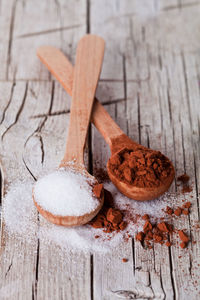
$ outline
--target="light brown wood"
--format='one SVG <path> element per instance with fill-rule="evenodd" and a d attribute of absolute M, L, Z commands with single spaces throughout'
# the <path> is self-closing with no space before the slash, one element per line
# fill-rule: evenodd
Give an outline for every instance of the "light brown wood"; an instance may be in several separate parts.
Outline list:
<path fill-rule="evenodd" d="M 87 35 L 82 38 L 78 44 L 77 50 L 72 93 L 72 100 L 70 114 L 70 121 L 68 131 L 66 150 L 64 157 L 61 163 L 61 167 L 65 165 L 69 162 L 74 161 L 80 165 L 84 164 L 84 150 L 93 104 L 98 81 L 100 73 L 103 60 L 105 43 L 103 39 L 97 36 L 93 35 Z"/>
<path fill-rule="evenodd" d="M 85 176 L 94 178 L 87 171 L 84 165 L 84 151 L 91 114 L 96 90 L 103 60 L 105 43 L 103 39 L 95 35 L 84 35 L 79 42 L 77 47 L 73 86 L 72 91 L 72 99 L 68 132 L 65 155 L 60 164 L 60 168 L 72 168 L 77 172 L 84 173 Z M 45 210 L 38 204 L 34 194 L 34 188 L 33 190 L 33 199 L 34 203 L 41 215 L 54 224 L 66 226 L 79 226 L 88 223 L 98 213 L 102 206 L 104 201 L 103 196 L 99 199 L 98 207 L 93 211 L 89 211 L 85 214 L 80 216 L 63 216 L 55 215 Z M 58 61 L 57 61 L 58 67 L 63 63 Z M 66 78 L 70 79 L 71 75 Z M 52 53 L 53 57 L 54 53 Z"/>
<path fill-rule="evenodd" d="M 92 114 L 92 119 L 94 124 L 109 145 L 111 150 L 112 155 L 114 155 L 121 150 L 126 147 L 133 149 L 137 149 L 139 146 L 148 152 L 148 148 L 140 145 L 132 140 L 126 135 L 124 133 L 109 115 L 104 108 L 96 98 Z M 55 48 L 49 46 L 38 49 L 37 53 L 42 62 L 47 66 L 50 71 L 59 81 L 63 86 L 68 93 L 73 94 L 71 90 L 72 82 L 73 70 L 72 66 L 68 60 L 61 51 Z M 171 162 L 172 169 L 171 172 L 164 182 L 157 187 L 147 187 L 143 188 L 135 186 L 130 185 L 125 182 L 120 181 L 111 170 L 110 162 L 108 160 L 107 167 L 108 174 L 111 180 L 114 184 L 123 194 L 132 199 L 141 201 L 154 199 L 160 196 L 168 190 L 171 185 L 175 175 L 174 168 Z M 65 74 L 67 70 L 68 74 Z M 63 65 L 66 69 L 64 70 Z M 73 102 L 73 95 L 72 100 Z"/>

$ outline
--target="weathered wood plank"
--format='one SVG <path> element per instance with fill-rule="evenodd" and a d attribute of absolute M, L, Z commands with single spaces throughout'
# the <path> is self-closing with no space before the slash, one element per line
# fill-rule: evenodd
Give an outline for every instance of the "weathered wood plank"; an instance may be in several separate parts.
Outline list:
<path fill-rule="evenodd" d="M 58 47 L 64 51 L 72 58 L 74 58 L 76 43 L 86 31 L 86 1 L 75 0 L 65 1 L 61 0 L 57 1 L 36 1 L 30 0 L 28 1 L 15 1 L 12 18 L 12 24 L 9 47 L 8 74 L 8 79 L 40 79 L 45 80 L 49 79 L 49 75 L 46 69 L 42 67 L 36 55 L 36 48 L 42 45 L 50 45 Z M 2 2 L 7 2 L 6 0 Z"/>
<path fill-rule="evenodd" d="M 191 195 L 178 195 L 175 205 L 181 204 L 183 199 L 192 201 L 191 216 L 172 220 L 175 228 L 185 228 L 195 245 L 191 243 L 187 249 L 180 250 L 179 241 L 175 233 L 172 238 L 173 245 L 171 249 L 155 245 L 153 250 L 147 251 L 134 241 L 120 245 L 119 248 L 106 255 L 96 254 L 92 256 L 74 252 L 64 254 L 55 246 L 47 246 L 36 238 L 30 246 L 25 240 L 19 241 L 6 234 L 3 228 L 0 266 L 2 271 L 0 275 L 0 299 L 113 299 L 134 297 L 139 294 L 141 298 L 158 299 L 195 299 L 199 297 L 198 283 L 200 231 L 194 227 L 199 219 L 200 163 L 200 122 L 199 105 L 200 91 L 199 84 L 200 74 L 199 35 L 198 31 L 200 6 L 198 1 L 187 0 L 153 1 L 126 0 L 122 1 L 115 0 L 110 2 L 103 0 L 77 1 L 10 1 L 2 0 L 0 6 L 0 53 L 1 71 L 0 80 L 11 80 L 10 82 L 0 82 L 0 131 L 2 139 L 0 146 L 1 159 L 4 166 L 4 176 L 7 182 L 12 182 L 17 177 L 36 178 L 45 170 L 54 169 L 62 157 L 64 150 L 70 106 L 70 99 L 58 83 L 49 81 L 49 74 L 36 57 L 35 51 L 38 46 L 44 44 L 54 45 L 62 49 L 73 62 L 77 41 L 87 30 L 103 36 L 107 42 L 106 52 L 103 69 L 97 95 L 106 108 L 125 132 L 136 141 L 162 151 L 173 160 L 178 175 L 185 171 L 190 175 L 193 188 Z M 93 173 L 98 168 L 104 167 L 109 156 L 109 148 L 96 130 L 92 128 L 91 147 L 86 151 L 91 153 L 89 161 L 93 160 Z M 175 181 L 171 188 L 173 192 L 181 190 Z M 41 82 L 26 81 L 28 79 L 41 80 Z M 122 262 L 123 257 L 129 258 L 127 263 Z"/>
<path fill-rule="evenodd" d="M 92 1 L 91 11 L 92 17 L 91 31 L 95 33 L 100 32 L 108 42 L 113 52 L 123 57 L 123 62 L 117 75 L 123 73 L 126 103 L 123 110 L 123 103 L 117 103 L 115 108 L 108 106 L 119 125 L 134 139 L 144 145 L 160 150 L 172 159 L 175 164 L 177 175 L 182 174 L 185 170 L 191 177 L 191 181 L 198 182 L 199 171 L 195 171 L 199 160 L 199 142 L 199 124 L 199 112 L 197 108 L 199 96 L 199 81 L 196 71 L 199 61 L 198 47 L 195 41 L 196 31 L 196 21 L 191 21 L 191 15 L 198 14 L 199 6 L 188 5 L 186 10 L 186 3 L 181 6 L 180 2 L 172 1 L 166 5 L 160 2 L 153 15 L 147 14 L 145 19 L 141 14 L 134 15 L 134 0 L 129 7 L 123 3 L 121 8 L 118 1 L 114 1 L 108 6 L 104 16 L 98 17 L 97 11 L 104 10 L 104 3 L 97 1 Z M 199 291 L 195 283 L 198 279 L 196 260 L 198 256 L 196 248 L 199 242 L 199 233 L 190 226 L 198 220 L 198 187 L 193 184 L 193 206 L 190 218 L 183 218 L 173 221 L 175 228 L 185 228 L 187 232 L 195 236 L 196 244 L 189 246 L 187 250 L 181 250 L 178 244 L 179 240 L 175 234 L 173 238 L 174 246 L 170 249 L 156 245 L 149 251 L 144 250 L 138 243 L 133 243 L 134 262 L 132 280 L 142 285 L 143 296 L 171 299 L 175 298 L 186 299 L 190 296 L 195 300 Z M 93 151 L 94 167 L 104 167 L 108 156 L 107 148 L 94 130 L 93 135 Z M 112 290 L 112 286 L 125 290 L 129 288 L 122 284 L 121 274 L 119 279 L 115 277 L 108 282 L 101 276 L 102 285 L 105 286 L 104 290 L 99 288 L 95 294 L 96 299 L 108 297 L 105 290 Z M 98 269 L 94 268 L 94 282 L 100 280 L 99 268 L 102 268 L 102 274 L 108 273 L 103 259 L 94 257 L 94 267 L 97 263 Z M 179 195 L 174 205 L 181 205 L 183 199 L 191 201 L 190 195 Z M 120 261 L 116 261 L 112 255 L 109 262 L 117 272 Z M 116 41 L 113 42 L 111 36 L 113 32 L 112 26 L 119 26 Z M 113 55 L 110 50 L 106 59 L 106 68 L 112 63 Z M 171 188 L 172 192 L 182 189 L 174 183 Z M 124 7 L 129 8 L 129 13 L 124 21 Z M 109 79 L 108 72 L 105 68 L 102 77 Z M 101 151 L 94 150 L 98 140 Z M 192 72 L 186 66 L 192 62 Z M 116 69 L 112 69 L 114 74 L 113 78 L 117 79 L 116 74 Z M 186 24 L 191 24 L 186 30 L 182 31 Z M 134 284 L 128 287 L 134 291 Z M 190 91 L 194 85 L 194 91 Z M 191 275 L 190 265 L 193 271 Z"/>

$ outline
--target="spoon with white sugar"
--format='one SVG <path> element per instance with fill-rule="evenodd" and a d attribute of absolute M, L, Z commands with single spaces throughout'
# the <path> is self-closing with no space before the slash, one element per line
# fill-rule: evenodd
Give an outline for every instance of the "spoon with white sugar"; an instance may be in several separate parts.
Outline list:
<path fill-rule="evenodd" d="M 74 77 L 72 93 L 72 100 L 68 133 L 65 155 L 61 162 L 58 170 L 39 179 L 36 183 L 33 190 L 33 198 L 35 205 L 42 216 L 49 220 L 49 221 L 58 225 L 69 226 L 76 226 L 84 224 L 90 221 L 99 211 L 103 204 L 103 199 L 102 186 L 98 184 L 97 180 L 88 173 L 84 165 L 84 150 L 96 89 L 101 69 L 103 59 L 105 43 L 103 39 L 95 35 L 85 35 L 78 43 L 76 55 L 76 63 L 74 71 Z"/>

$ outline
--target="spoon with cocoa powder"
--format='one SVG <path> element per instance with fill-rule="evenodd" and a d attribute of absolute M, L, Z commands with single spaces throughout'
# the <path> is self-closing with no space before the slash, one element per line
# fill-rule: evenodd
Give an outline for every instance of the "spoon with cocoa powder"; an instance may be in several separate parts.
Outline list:
<path fill-rule="evenodd" d="M 135 200 L 149 200 L 157 198 L 168 190 L 174 178 L 175 172 L 172 162 L 165 156 L 161 152 L 152 150 L 137 143 L 130 139 L 117 125 L 97 99 L 95 99 L 91 120 L 102 135 L 110 147 L 111 151 L 111 156 L 107 164 L 107 169 L 109 177 L 116 187 L 126 196 Z M 63 53 L 55 47 L 45 46 L 38 49 L 37 54 L 41 61 L 46 65 L 49 70 L 57 79 L 62 85 L 67 92 L 71 95 L 72 91 L 73 73 L 73 67 L 69 61 Z"/>
<path fill-rule="evenodd" d="M 63 159 L 60 164 L 59 169 L 40 178 L 36 183 L 33 190 L 33 197 L 34 203 L 41 215 L 54 224 L 66 226 L 75 226 L 87 223 L 96 216 L 103 204 L 103 186 L 98 184 L 97 180 L 91 175 L 87 171 L 84 164 L 84 150 L 96 89 L 102 65 L 104 52 L 105 43 L 103 39 L 95 35 L 85 35 L 78 43 L 76 55 L 76 64 L 74 72 L 74 81 L 72 91 L 72 101 L 70 113 L 70 119 L 65 153 Z"/>

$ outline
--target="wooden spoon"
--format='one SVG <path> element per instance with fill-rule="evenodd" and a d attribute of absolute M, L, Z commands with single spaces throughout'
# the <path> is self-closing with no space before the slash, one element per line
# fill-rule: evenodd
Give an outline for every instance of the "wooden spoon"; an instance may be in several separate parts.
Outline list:
<path fill-rule="evenodd" d="M 97 85 L 101 69 L 103 59 L 105 43 L 103 39 L 94 35 L 86 35 L 79 41 L 76 56 L 76 64 L 74 72 L 74 79 L 72 91 L 72 100 L 69 127 L 65 154 L 63 159 L 60 164 L 60 168 L 73 168 L 73 171 L 81 173 L 87 178 L 96 179 L 88 173 L 84 165 L 84 150 L 93 104 Z M 62 216 L 54 215 L 48 211 L 44 210 L 38 203 L 33 191 L 33 200 L 39 212 L 48 220 L 58 225 L 71 226 L 84 224 L 90 221 L 100 210 L 103 204 L 103 197 L 100 197 L 98 207 L 94 210 L 80 216 Z M 98 184 L 97 180 L 94 181 Z M 71 82 L 71 88 L 72 86 L 72 80 Z"/>
<path fill-rule="evenodd" d="M 112 156 L 119 152 L 126 147 L 130 149 L 130 145 L 133 150 L 140 148 L 148 152 L 150 149 L 140 145 L 129 138 L 119 127 L 110 116 L 104 108 L 96 98 L 95 100 L 92 113 L 91 120 L 96 127 L 102 135 L 110 147 Z M 37 54 L 41 61 L 46 65 L 49 70 L 56 78 L 62 85 L 67 92 L 71 95 L 72 93 L 73 71 L 73 67 L 65 55 L 58 49 L 54 47 L 48 46 L 44 46 L 37 49 Z M 174 178 L 175 173 L 173 165 L 170 161 L 171 166 L 171 170 L 163 183 L 158 186 L 154 187 L 138 187 L 119 180 L 113 173 L 110 168 L 109 159 L 107 166 L 108 174 L 111 180 L 120 191 L 126 196 L 135 200 L 150 200 L 158 197 L 168 190 Z"/>

